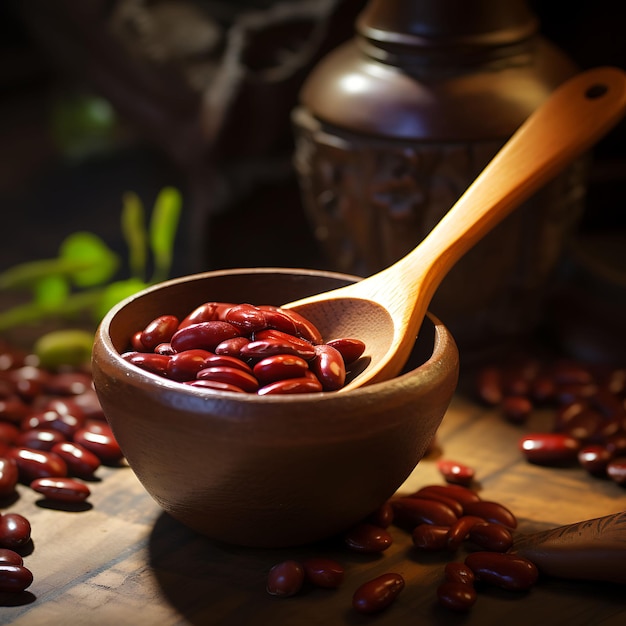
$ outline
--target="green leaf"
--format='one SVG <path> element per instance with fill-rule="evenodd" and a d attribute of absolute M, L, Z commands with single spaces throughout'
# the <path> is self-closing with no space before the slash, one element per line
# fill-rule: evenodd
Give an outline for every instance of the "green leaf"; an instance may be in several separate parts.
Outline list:
<path fill-rule="evenodd" d="M 92 262 L 86 259 L 47 259 L 27 262 L 15 265 L 0 274 L 0 289 L 21 289 L 34 288 L 39 281 L 50 276 L 61 275 L 68 277 L 75 273 L 92 267 Z"/>
<path fill-rule="evenodd" d="M 145 214 L 143 205 L 139 197 L 133 192 L 128 192 L 123 195 L 123 204 L 121 220 L 121 226 L 123 235 L 129 251 L 129 266 L 132 276 L 136 278 L 145 278 L 147 259 L 147 237 L 145 223 Z"/>
<path fill-rule="evenodd" d="M 70 235 L 62 242 L 59 252 L 59 257 L 68 260 L 83 261 L 86 267 L 72 272 L 71 277 L 75 285 L 82 288 L 103 284 L 112 278 L 118 268 L 119 260 L 116 254 L 108 248 L 101 238 L 92 233 L 79 231 Z"/>
<path fill-rule="evenodd" d="M 93 314 L 96 321 L 100 321 L 110 309 L 122 300 L 147 287 L 146 283 L 136 278 L 132 278 L 127 280 L 119 281 L 112 283 L 104 288 L 102 295 L 98 302 L 93 309 Z"/>
<path fill-rule="evenodd" d="M 34 346 L 34 353 L 38 356 L 40 365 L 45 368 L 56 368 L 67 365 L 81 366 L 89 363 L 93 344 L 94 335 L 86 330 L 78 329 L 63 329 L 46 333 L 37 339 Z"/>
<path fill-rule="evenodd" d="M 179 222 L 182 203 L 181 195 L 177 189 L 170 187 L 165 187 L 160 192 L 156 199 L 151 218 L 150 227 L 150 243 L 154 259 L 154 272 L 151 282 L 158 282 L 164 280 L 168 277 L 172 263 L 175 238 Z"/>
<path fill-rule="evenodd" d="M 62 275 L 50 275 L 39 280 L 34 287 L 34 301 L 40 306 L 42 310 L 54 312 L 61 308 L 68 296 L 70 291 L 70 287 L 67 280 Z"/>

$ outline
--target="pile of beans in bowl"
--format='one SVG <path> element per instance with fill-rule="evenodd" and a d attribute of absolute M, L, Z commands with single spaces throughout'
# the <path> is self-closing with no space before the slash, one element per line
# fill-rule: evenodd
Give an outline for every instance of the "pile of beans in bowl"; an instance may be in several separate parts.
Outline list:
<path fill-rule="evenodd" d="M 205 302 L 182 319 L 170 314 L 160 315 L 134 334 L 130 341 L 129 350 L 122 354 L 122 358 L 143 369 L 172 380 L 198 388 L 263 395 L 310 393 L 339 390 L 344 386 L 349 370 L 363 355 L 365 344 L 357 338 L 340 338 L 324 341 L 318 329 L 308 320 L 294 311 L 269 305 L 236 304 L 220 302 Z"/>

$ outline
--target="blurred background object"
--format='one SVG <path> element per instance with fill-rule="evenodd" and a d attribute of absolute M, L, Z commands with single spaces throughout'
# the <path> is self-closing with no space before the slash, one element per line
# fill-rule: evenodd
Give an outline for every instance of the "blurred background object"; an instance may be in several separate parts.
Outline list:
<path fill-rule="evenodd" d="M 94 230 L 114 249 L 123 249 L 118 223 L 123 193 L 132 189 L 148 206 L 166 184 L 179 188 L 185 197 L 173 274 L 236 266 L 276 266 L 331 268 L 331 263 L 319 246 L 303 208 L 293 162 L 294 140 L 290 117 L 305 79 L 323 56 L 353 36 L 355 20 L 366 4 L 363 0 L 221 0 L 57 0 L 9 0 L 0 6 L 0 199 L 6 234 L 0 249 L 0 267 L 53 254 L 64 236 L 75 230 Z M 598 65 L 626 66 L 623 25 L 613 3 L 603 0 L 594 3 L 535 0 L 528 3 L 538 17 L 542 34 L 561 48 L 580 69 Z M 626 176 L 625 124 L 621 125 L 595 149 L 577 241 L 601 241 L 607 236 L 622 242 L 625 228 Z M 559 295 L 570 286 L 571 267 L 587 262 L 567 253 L 553 293 Z M 606 249 L 601 243 L 593 248 L 600 254 Z"/>

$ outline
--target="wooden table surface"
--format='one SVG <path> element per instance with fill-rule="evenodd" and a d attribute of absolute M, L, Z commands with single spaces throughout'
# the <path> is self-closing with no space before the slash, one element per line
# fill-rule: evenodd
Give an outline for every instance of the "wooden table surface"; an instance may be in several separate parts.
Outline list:
<path fill-rule="evenodd" d="M 142 488 L 129 467 L 98 469 L 99 481 L 91 484 L 90 506 L 80 510 L 56 510 L 44 507 L 37 494 L 21 486 L 19 499 L 9 508 L 26 516 L 32 523 L 33 550 L 24 560 L 34 574 L 34 584 L 23 594 L 0 597 L 0 623 L 28 626 L 64 624 L 78 625 L 160 625 L 186 624 L 231 626 L 358 625 L 516 625 L 541 624 L 579 626 L 626 624 L 626 590 L 623 586 L 542 578 L 529 592 L 507 592 L 495 589 L 481 590 L 477 602 L 467 616 L 437 606 L 434 595 L 449 555 L 416 553 L 406 532 L 393 527 L 394 545 L 377 557 L 356 554 L 333 542 L 313 547 L 281 550 L 254 550 L 217 544 L 190 531 L 163 513 Z M 626 490 L 614 483 L 590 477 L 583 470 L 543 468 L 525 463 L 516 448 L 522 428 L 505 422 L 496 410 L 487 410 L 458 393 L 444 419 L 438 435 L 439 454 L 474 466 L 483 498 L 503 502 L 518 516 L 523 533 L 626 510 Z M 292 598 L 279 599 L 265 593 L 265 577 L 271 565 L 286 558 L 298 558 L 313 554 L 322 554 L 339 559 L 346 567 L 345 580 L 339 590 L 309 589 Z M 389 570 L 402 573 L 407 585 L 393 606 L 376 615 L 360 615 L 351 608 L 352 593 L 363 582 Z M 400 491 L 443 481 L 436 467 L 436 454 L 422 461 Z M 524 429 L 540 428 L 548 416 L 538 413 Z"/>

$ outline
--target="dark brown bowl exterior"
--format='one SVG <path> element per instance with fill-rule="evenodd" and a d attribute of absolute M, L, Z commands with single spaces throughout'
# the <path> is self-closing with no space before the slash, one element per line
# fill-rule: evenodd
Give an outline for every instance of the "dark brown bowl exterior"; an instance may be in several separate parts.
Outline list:
<path fill-rule="evenodd" d="M 98 329 L 93 350 L 93 373 L 96 389 L 106 416 L 129 463 L 146 490 L 164 510 L 184 524 L 213 539 L 234 544 L 259 547 L 287 547 L 319 540 L 343 531 L 369 514 L 396 491 L 422 458 L 439 425 L 454 393 L 458 376 L 458 353 L 454 340 L 441 322 L 432 317 L 425 324 L 417 343 L 426 358 L 414 353 L 419 366 L 392 380 L 348 392 L 259 397 L 253 394 L 233 394 L 196 389 L 153 375 L 125 362 L 118 354 L 126 349 L 131 335 L 161 313 L 172 313 L 181 317 L 203 302 L 211 300 L 260 304 L 278 304 L 353 282 L 354 277 L 324 272 L 267 268 L 211 272 L 168 281 L 130 298 L 111 310 Z"/>

